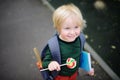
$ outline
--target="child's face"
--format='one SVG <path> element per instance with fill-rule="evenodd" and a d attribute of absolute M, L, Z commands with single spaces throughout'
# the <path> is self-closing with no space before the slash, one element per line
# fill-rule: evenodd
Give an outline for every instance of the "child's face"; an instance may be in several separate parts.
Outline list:
<path fill-rule="evenodd" d="M 59 34 L 60 39 L 61 39 L 67 42 L 73 42 L 80 34 L 80 26 L 78 26 L 76 22 L 77 20 L 78 19 L 74 17 L 70 17 L 66 19 L 61 26 Z"/>

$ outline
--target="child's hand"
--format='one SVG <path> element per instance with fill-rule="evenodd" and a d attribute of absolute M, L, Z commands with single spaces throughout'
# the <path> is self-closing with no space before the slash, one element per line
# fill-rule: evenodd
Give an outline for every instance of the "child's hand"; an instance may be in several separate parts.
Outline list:
<path fill-rule="evenodd" d="M 55 70 L 60 71 L 60 65 L 57 63 L 59 62 L 54 61 L 50 62 L 50 64 L 48 65 L 48 69 L 51 71 Z"/>
<path fill-rule="evenodd" d="M 88 72 L 88 75 L 93 76 L 94 76 L 94 68 L 92 68 L 91 71 Z"/>
<path fill-rule="evenodd" d="M 36 63 L 36 64 L 39 70 L 40 69 L 42 68 L 42 64 L 39 62 Z"/>

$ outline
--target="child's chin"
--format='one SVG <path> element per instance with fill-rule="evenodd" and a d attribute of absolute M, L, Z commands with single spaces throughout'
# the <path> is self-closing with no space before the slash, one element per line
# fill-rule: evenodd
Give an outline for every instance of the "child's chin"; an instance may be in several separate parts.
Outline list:
<path fill-rule="evenodd" d="M 76 40 L 74 39 L 69 39 L 68 42 L 72 42 Z"/>

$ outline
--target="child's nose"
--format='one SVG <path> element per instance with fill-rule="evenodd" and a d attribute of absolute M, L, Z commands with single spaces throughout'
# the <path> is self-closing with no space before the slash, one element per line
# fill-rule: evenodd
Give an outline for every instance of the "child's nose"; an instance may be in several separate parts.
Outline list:
<path fill-rule="evenodd" d="M 75 30 L 71 30 L 70 32 L 71 34 L 75 34 Z"/>

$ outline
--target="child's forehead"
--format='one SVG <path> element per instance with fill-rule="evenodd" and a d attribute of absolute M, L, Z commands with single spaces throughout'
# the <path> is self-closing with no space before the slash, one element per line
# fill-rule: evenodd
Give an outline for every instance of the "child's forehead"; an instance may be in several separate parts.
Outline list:
<path fill-rule="evenodd" d="M 63 21 L 66 22 L 75 22 L 73 23 L 78 22 L 79 18 L 78 20 L 78 17 L 72 16 L 68 17 Z"/>
<path fill-rule="evenodd" d="M 69 22 L 70 23 L 76 23 L 80 22 L 80 19 L 76 16 L 71 16 L 67 17 L 67 18 L 63 20 L 63 23 Z"/>
<path fill-rule="evenodd" d="M 68 27 L 73 26 L 71 27 L 79 26 L 78 21 L 72 19 L 68 19 L 62 23 L 61 27 Z"/>

